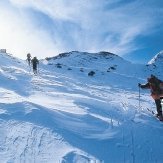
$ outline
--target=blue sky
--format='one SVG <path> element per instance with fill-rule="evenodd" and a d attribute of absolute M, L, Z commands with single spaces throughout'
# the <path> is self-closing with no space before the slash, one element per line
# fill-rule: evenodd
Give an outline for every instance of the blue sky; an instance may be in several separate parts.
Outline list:
<path fill-rule="evenodd" d="M 163 49 L 162 45 L 163 39 L 163 1 L 161 0 L 84 0 L 80 0 L 76 1 L 72 0 L 1 0 L 0 3 L 0 48 L 5 48 L 10 52 L 20 58 L 26 58 L 26 53 L 30 52 L 34 56 L 38 56 L 38 58 L 44 58 L 48 56 L 54 56 L 60 53 L 74 50 L 91 52 L 108 51 L 116 54 L 134 62 L 145 63 L 149 61 L 154 55 Z"/>

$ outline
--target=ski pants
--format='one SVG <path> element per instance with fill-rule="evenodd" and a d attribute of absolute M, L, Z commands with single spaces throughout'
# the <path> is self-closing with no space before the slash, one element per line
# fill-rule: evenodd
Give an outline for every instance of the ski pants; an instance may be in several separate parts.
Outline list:
<path fill-rule="evenodd" d="M 36 70 L 37 72 L 37 64 L 33 64 L 33 70 Z"/>
<path fill-rule="evenodd" d="M 29 58 L 27 60 L 30 67 L 30 65 L 31 59 Z"/>
<path fill-rule="evenodd" d="M 158 115 L 162 115 L 162 108 L 161 103 L 161 99 L 155 99 L 155 102 Z"/>

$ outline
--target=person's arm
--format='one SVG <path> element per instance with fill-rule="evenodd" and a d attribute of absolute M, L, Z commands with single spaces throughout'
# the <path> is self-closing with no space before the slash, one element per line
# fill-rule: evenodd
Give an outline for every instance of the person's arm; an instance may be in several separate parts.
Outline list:
<path fill-rule="evenodd" d="M 149 89 L 150 88 L 150 84 L 148 83 L 144 84 L 140 84 L 139 82 L 139 87 L 143 89 Z"/>

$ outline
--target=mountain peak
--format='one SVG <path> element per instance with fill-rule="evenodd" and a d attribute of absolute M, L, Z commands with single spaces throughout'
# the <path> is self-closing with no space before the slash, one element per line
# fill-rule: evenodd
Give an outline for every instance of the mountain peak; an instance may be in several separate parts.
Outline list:
<path fill-rule="evenodd" d="M 149 65 L 152 64 L 159 64 L 163 63 L 163 50 L 161 51 L 152 58 L 148 63 Z"/>
<path fill-rule="evenodd" d="M 86 55 L 92 58 L 98 57 L 102 57 L 106 58 L 115 57 L 122 59 L 121 57 L 113 53 L 109 52 L 103 51 L 96 53 L 82 52 L 76 51 L 72 51 L 70 52 L 60 53 L 59 55 L 52 57 L 50 57 L 44 58 L 49 61 L 49 60 L 62 59 L 60 58 L 71 57 L 80 56 L 79 59 L 81 56 L 85 56 Z"/>
<path fill-rule="evenodd" d="M 148 63 L 147 65 L 150 71 L 156 75 L 157 76 L 161 78 L 162 80 L 162 76 L 163 64 L 163 51 L 161 51 L 153 57 Z"/>

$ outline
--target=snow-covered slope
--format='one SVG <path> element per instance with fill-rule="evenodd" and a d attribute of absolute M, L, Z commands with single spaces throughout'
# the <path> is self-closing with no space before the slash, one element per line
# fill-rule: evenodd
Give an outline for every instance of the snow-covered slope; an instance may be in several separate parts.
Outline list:
<path fill-rule="evenodd" d="M 157 66 L 162 66 L 163 60 L 163 51 L 160 52 L 153 57 L 148 63 L 149 64 L 155 64 Z"/>
<path fill-rule="evenodd" d="M 162 128 L 163 124 L 156 119 L 145 108 L 149 108 L 155 111 L 154 103 L 151 99 L 148 91 L 141 92 L 140 104 L 139 101 L 139 90 L 137 86 L 137 82 L 145 82 L 147 77 L 151 72 L 156 74 L 156 70 L 144 65 L 133 64 L 112 53 L 103 52 L 94 54 L 77 52 L 63 53 L 57 57 L 47 59 L 40 62 L 38 75 L 34 76 L 30 70 L 26 62 L 18 59 L 6 54 L 0 54 L 0 92 L 1 96 L 0 103 L 0 162 L 5 163 L 11 162 L 17 163 L 21 162 L 40 163 L 83 163 L 134 162 L 162 162 L 163 158 L 163 153 L 160 147 L 163 145 Z M 96 72 L 93 76 L 87 76 L 90 71 Z"/>
<path fill-rule="evenodd" d="M 106 52 L 92 53 L 82 52 L 72 51 L 74 52 L 64 53 L 63 53 L 57 56 L 58 57 L 49 58 L 45 59 L 47 60 L 49 65 L 53 65 L 58 66 L 56 65 L 66 66 L 71 69 L 76 68 L 74 69 L 79 68 L 86 71 L 94 70 L 95 71 L 105 72 L 107 71 L 108 72 L 116 70 L 115 72 L 118 73 L 123 74 L 134 75 L 138 73 L 143 66 L 144 69 L 144 66 L 140 65 L 133 64 L 116 55 L 112 53 Z"/>
<path fill-rule="evenodd" d="M 162 76 L 163 68 L 163 51 L 162 51 L 160 52 L 156 55 L 153 57 L 155 58 L 153 58 L 149 61 L 147 65 L 150 70 L 151 71 L 152 71 L 156 74 L 158 74 L 156 75 L 161 77 Z"/>

